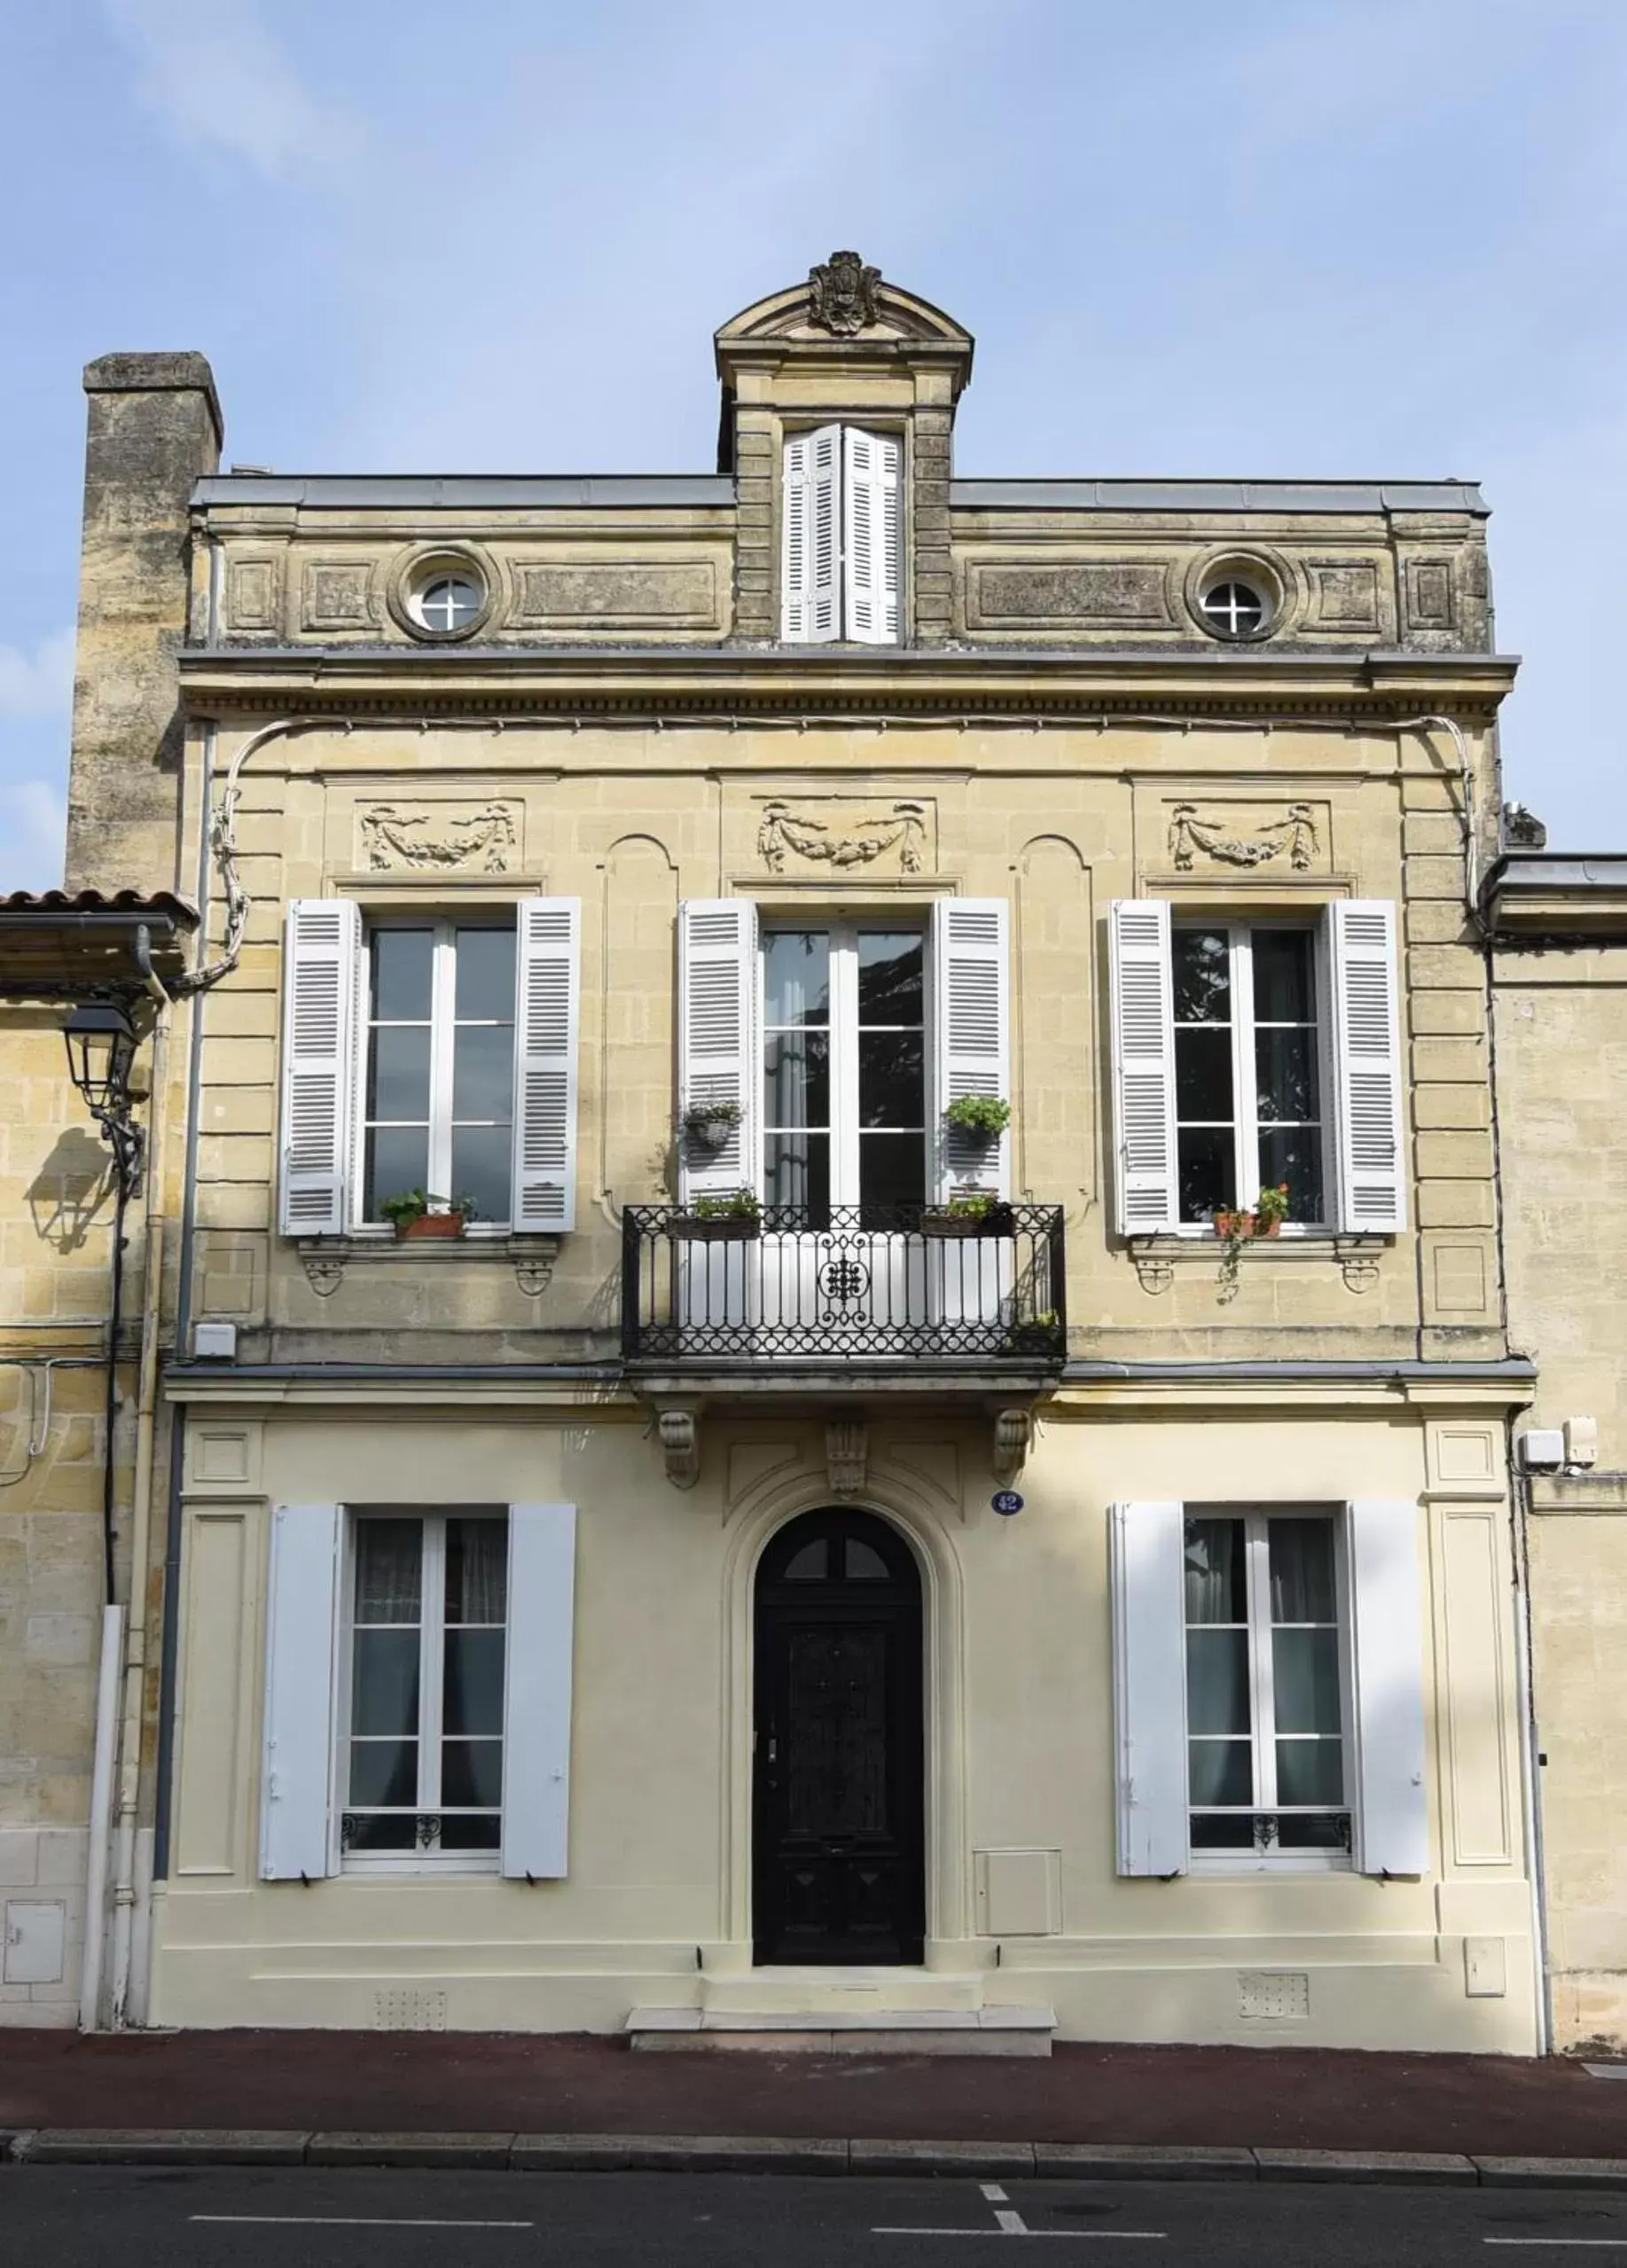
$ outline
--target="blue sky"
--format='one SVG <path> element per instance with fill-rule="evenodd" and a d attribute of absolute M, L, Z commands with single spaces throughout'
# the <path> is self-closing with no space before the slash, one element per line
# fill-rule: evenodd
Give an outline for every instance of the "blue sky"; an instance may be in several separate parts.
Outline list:
<path fill-rule="evenodd" d="M 0 888 L 59 880 L 83 416 L 80 366 L 109 349 L 199 348 L 212 359 L 227 417 L 227 457 L 287 470 L 707 470 L 717 416 L 708 333 L 728 314 L 846 244 L 966 322 L 980 343 L 957 442 L 963 473 L 1478 476 L 1490 494 L 1500 646 L 1527 658 L 1506 719 L 1507 787 L 1548 818 L 1556 848 L 1627 848 L 1627 734 L 1613 709 L 1618 556 L 1627 520 L 1627 5 L 1610 0 L 825 0 L 818 9 L 693 0 L 53 0 L 0 6 L 0 120 L 14 197 L 0 272 L 9 415 L 0 428 L 0 520 L 12 566 L 0 644 Z"/>

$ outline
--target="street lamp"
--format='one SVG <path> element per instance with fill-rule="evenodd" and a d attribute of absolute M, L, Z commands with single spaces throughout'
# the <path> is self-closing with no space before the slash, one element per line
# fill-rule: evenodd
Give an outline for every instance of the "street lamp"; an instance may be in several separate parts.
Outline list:
<path fill-rule="evenodd" d="M 137 1046 L 137 1036 L 127 1011 L 112 1002 L 89 1002 L 74 1006 L 64 1028 L 70 1078 L 113 1149 L 121 1186 L 127 1195 L 134 1193 L 139 1176 L 143 1143 L 142 1131 L 130 1121 L 130 1075 Z"/>

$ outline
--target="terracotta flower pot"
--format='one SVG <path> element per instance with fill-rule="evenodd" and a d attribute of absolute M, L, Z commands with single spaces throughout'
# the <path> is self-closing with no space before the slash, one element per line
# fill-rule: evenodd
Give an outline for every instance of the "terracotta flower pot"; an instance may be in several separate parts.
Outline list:
<path fill-rule="evenodd" d="M 395 1233 L 399 1240 L 455 1240 L 462 1237 L 465 1228 L 465 1216 L 458 1212 L 426 1213 L 409 1222 L 397 1224 Z"/>

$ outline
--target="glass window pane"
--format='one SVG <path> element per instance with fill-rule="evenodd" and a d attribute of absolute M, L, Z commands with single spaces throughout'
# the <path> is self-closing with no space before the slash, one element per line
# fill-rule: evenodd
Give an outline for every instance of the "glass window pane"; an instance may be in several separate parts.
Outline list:
<path fill-rule="evenodd" d="M 1319 1223 L 1324 1216 L 1323 1147 L 1320 1132 L 1312 1128 L 1263 1130 L 1259 1138 L 1259 1173 L 1262 1185 L 1274 1187 L 1286 1183 L 1289 1192 L 1288 1218 L 1295 1222 Z"/>
<path fill-rule="evenodd" d="M 379 1021 L 427 1021 L 431 1013 L 434 935 L 429 928 L 390 928 L 375 929 L 369 937 L 372 965 L 372 1015 Z"/>
<path fill-rule="evenodd" d="M 849 1537 L 844 1542 L 844 1573 L 848 1580 L 886 1580 L 889 1578 L 889 1571 L 881 1555 L 870 1545 L 857 1538 Z"/>
<path fill-rule="evenodd" d="M 1206 1222 L 1216 1209 L 1232 1207 L 1236 1202 L 1235 1149 L 1231 1128 L 1180 1128 L 1177 1131 L 1177 1163 L 1179 1187 L 1179 1216 L 1183 1222 Z"/>
<path fill-rule="evenodd" d="M 1334 1740 L 1279 1740 L 1276 1744 L 1278 1800 L 1283 1804 L 1337 1803 L 1342 1800 L 1342 1743 Z"/>
<path fill-rule="evenodd" d="M 514 1037 L 511 1026 L 471 1026 L 458 1028 L 455 1032 L 452 1113 L 454 1120 L 509 1122 L 512 1112 L 513 1080 Z"/>
<path fill-rule="evenodd" d="M 823 1032 L 795 1031 L 769 1036 L 764 1044 L 764 1126 L 776 1129 L 825 1128 L 829 1124 L 828 1036 Z"/>
<path fill-rule="evenodd" d="M 420 1645 L 418 1628 L 361 1627 L 355 1633 L 353 1658 L 351 1731 L 357 1735 L 416 1735 L 418 1720 Z"/>
<path fill-rule="evenodd" d="M 1190 1823 L 1190 1840 L 1193 1850 L 1252 1850 L 1255 1846 L 1253 1814 L 1245 1813 L 1239 1815 L 1194 1815 Z"/>
<path fill-rule="evenodd" d="M 1349 1851 L 1351 1840 L 1349 1813 L 1331 1813 L 1282 1816 L 1279 1821 L 1279 1846 L 1286 1849 Z"/>
<path fill-rule="evenodd" d="M 923 1204 L 926 1194 L 926 1158 L 924 1136 L 919 1132 L 903 1134 L 863 1134 L 859 1143 L 860 1206 L 884 1208 Z"/>
<path fill-rule="evenodd" d="M 494 1814 L 452 1814 L 442 1818 L 439 1847 L 444 1850 L 498 1850 L 501 1843 L 501 1819 Z"/>
<path fill-rule="evenodd" d="M 418 1744 L 416 1740 L 362 1740 L 351 1743 L 349 1803 L 356 1807 L 413 1806 L 418 1801 Z"/>
<path fill-rule="evenodd" d="M 1281 1733 L 1339 1733 L 1341 1728 L 1341 1684 L 1337 1631 L 1332 1628 L 1279 1628 L 1273 1634 L 1273 1674 L 1276 1728 Z"/>
<path fill-rule="evenodd" d="M 920 933 L 864 932 L 857 938 L 858 989 L 858 1017 L 860 1025 L 921 1026 L 924 1015 L 924 940 Z"/>
<path fill-rule="evenodd" d="M 1273 1623 L 1333 1623 L 1337 1619 L 1334 1522 L 1329 1518 L 1276 1516 L 1268 1521 L 1271 1615 Z"/>
<path fill-rule="evenodd" d="M 455 1015 L 458 1020 L 490 1020 L 512 1023 L 515 1009 L 515 932 L 510 927 L 459 927 L 456 932 Z"/>
<path fill-rule="evenodd" d="M 764 1021 L 766 1026 L 824 1025 L 829 1021 L 829 937 L 824 931 L 770 932 L 763 940 L 764 984 Z"/>
<path fill-rule="evenodd" d="M 1189 1800 L 1194 1806 L 1206 1804 L 1248 1805 L 1252 1800 L 1252 1748 L 1248 1740 L 1195 1740 L 1189 1742 Z"/>
<path fill-rule="evenodd" d="M 416 1818 L 411 1813 L 401 1815 L 347 1814 L 344 1849 L 356 1852 L 411 1851 L 417 1849 Z"/>
<path fill-rule="evenodd" d="M 1247 1618 L 1244 1523 L 1240 1518 L 1193 1517 L 1185 1521 L 1185 1620 L 1193 1624 L 1242 1623 Z"/>
<path fill-rule="evenodd" d="M 484 1734 L 500 1736 L 503 1730 L 505 1634 L 501 1629 L 461 1628 L 446 1632 L 442 1727 L 449 1735 Z"/>
<path fill-rule="evenodd" d="M 426 1188 L 428 1133 L 426 1128 L 371 1128 L 366 1135 L 364 1169 L 366 1213 L 369 1219 L 379 1219 L 378 1205 L 380 1199 L 411 1190 Z"/>
<path fill-rule="evenodd" d="M 442 1800 L 446 1806 L 470 1806 L 496 1809 L 502 1801 L 502 1744 L 500 1740 L 449 1740 L 443 1744 Z"/>
<path fill-rule="evenodd" d="M 359 1624 L 417 1623 L 420 1618 L 423 1523 L 418 1519 L 367 1518 L 357 1521 L 356 1530 L 356 1622 Z"/>
<path fill-rule="evenodd" d="M 1316 1122 L 1320 1115 L 1315 1035 L 1310 1028 L 1279 1028 L 1258 1029 L 1255 1035 L 1258 1114 L 1262 1122 Z"/>
<path fill-rule="evenodd" d="M 502 1624 L 506 1620 L 508 1521 L 501 1516 L 449 1517 L 445 1530 L 445 1619 L 449 1624 Z"/>
<path fill-rule="evenodd" d="M 1201 1627 L 1189 1630 L 1187 1636 L 1188 1726 L 1193 1734 L 1248 1734 L 1251 1723 L 1247 1631 Z"/>
<path fill-rule="evenodd" d="M 512 1133 L 508 1126 L 454 1128 L 451 1138 L 451 1189 L 434 1193 L 473 1200 L 478 1219 L 486 1223 L 507 1221 L 512 1206 Z"/>
<path fill-rule="evenodd" d="M 924 1035 L 914 1031 L 870 1031 L 858 1034 L 859 1094 L 859 1125 L 864 1128 L 923 1128 L 925 1123 Z"/>
<path fill-rule="evenodd" d="M 1201 1028 L 1177 1028 L 1175 1034 L 1177 1114 L 1180 1121 L 1212 1121 L 1229 1124 L 1233 1119 L 1233 1063 L 1230 1027 Z"/>
<path fill-rule="evenodd" d="M 794 1553 L 783 1572 L 783 1579 L 797 1581 L 822 1581 L 825 1579 L 827 1561 L 827 1539 L 818 1538 L 801 1546 Z"/>
<path fill-rule="evenodd" d="M 366 1116 L 378 1120 L 427 1121 L 429 1114 L 431 1036 L 428 1026 L 380 1026 L 372 1032 L 369 1052 Z"/>
<path fill-rule="evenodd" d="M 770 1206 L 803 1208 L 822 1214 L 828 1211 L 830 1199 L 829 1138 L 824 1134 L 785 1135 L 769 1135 L 765 1139 L 765 1201 Z"/>
<path fill-rule="evenodd" d="M 1176 929 L 1172 937 L 1173 995 L 1175 1021 L 1225 1022 L 1231 1015 L 1229 942 L 1224 933 Z"/>
<path fill-rule="evenodd" d="M 1254 1013 L 1256 1022 L 1310 1023 L 1315 1021 L 1314 942 L 1310 932 L 1255 929 L 1251 934 L 1254 991 Z"/>

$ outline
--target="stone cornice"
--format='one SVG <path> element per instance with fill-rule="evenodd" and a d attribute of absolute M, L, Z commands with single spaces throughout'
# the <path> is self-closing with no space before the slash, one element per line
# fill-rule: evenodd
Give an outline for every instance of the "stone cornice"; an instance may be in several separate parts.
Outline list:
<path fill-rule="evenodd" d="M 1349 654 L 968 648 L 801 649 L 716 646 L 579 646 L 513 649 L 303 648 L 190 649 L 178 657 L 184 699 L 192 714 L 297 712 L 300 716 L 500 714 L 505 716 L 596 714 L 634 720 L 733 720 L 755 715 L 851 717 L 1096 719 L 1115 716 L 1334 716 L 1383 722 L 1425 711 L 1489 718 L 1514 684 L 1514 657 L 1377 651 Z"/>

